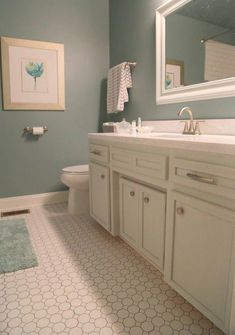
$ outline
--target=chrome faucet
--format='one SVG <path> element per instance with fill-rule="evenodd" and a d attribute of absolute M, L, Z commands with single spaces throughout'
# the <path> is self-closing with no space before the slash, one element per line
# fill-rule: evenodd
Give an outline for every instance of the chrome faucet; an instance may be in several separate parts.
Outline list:
<path fill-rule="evenodd" d="M 178 113 L 178 116 L 181 117 L 184 112 L 187 112 L 189 114 L 190 120 L 191 121 L 185 121 L 185 126 L 183 132 L 183 134 L 193 134 L 193 136 L 196 132 L 195 133 L 195 128 L 194 123 L 192 110 L 188 107 L 186 107 L 182 108 Z"/>

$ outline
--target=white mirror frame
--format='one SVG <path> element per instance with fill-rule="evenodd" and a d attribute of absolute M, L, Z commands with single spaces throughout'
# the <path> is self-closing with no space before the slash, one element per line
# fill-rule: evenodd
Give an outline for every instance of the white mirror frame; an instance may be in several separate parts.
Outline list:
<path fill-rule="evenodd" d="M 156 101 L 157 105 L 192 101 L 204 100 L 228 97 L 235 97 L 235 77 L 196 84 L 167 90 L 165 88 L 165 69 L 166 65 L 165 46 L 165 21 L 166 16 L 172 13 L 179 8 L 192 0 L 171 0 L 157 8 L 156 13 Z"/>

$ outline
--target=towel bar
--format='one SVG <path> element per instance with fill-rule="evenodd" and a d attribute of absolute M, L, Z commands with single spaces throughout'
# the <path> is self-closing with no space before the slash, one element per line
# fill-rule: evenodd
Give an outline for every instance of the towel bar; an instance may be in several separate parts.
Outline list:
<path fill-rule="evenodd" d="M 137 65 L 137 62 L 126 62 L 126 66 L 127 65 L 134 67 Z"/>

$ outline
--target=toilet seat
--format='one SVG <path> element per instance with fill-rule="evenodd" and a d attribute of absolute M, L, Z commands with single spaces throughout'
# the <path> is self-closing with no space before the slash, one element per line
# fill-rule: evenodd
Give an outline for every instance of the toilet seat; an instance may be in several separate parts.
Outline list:
<path fill-rule="evenodd" d="M 85 165 L 79 165 L 66 167 L 62 169 L 63 173 L 71 174 L 76 175 L 74 174 L 81 175 L 87 175 L 89 170 L 89 166 L 87 164 Z"/>

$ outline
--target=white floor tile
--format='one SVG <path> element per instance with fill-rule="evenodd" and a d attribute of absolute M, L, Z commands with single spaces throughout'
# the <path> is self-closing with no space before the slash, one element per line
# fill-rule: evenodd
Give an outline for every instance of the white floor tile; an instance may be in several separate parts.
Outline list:
<path fill-rule="evenodd" d="M 78 217 L 67 214 L 67 204 L 56 204 L 39 207 L 34 207 L 30 214 L 24 216 L 27 224 L 39 263 L 38 267 L 0 275 L 0 334 L 7 335 L 37 334 L 42 335 L 58 334 L 71 335 L 90 334 L 111 335 L 115 334 L 152 335 L 157 334 L 168 335 L 211 334 L 216 335 L 223 334 L 215 326 L 164 282 L 161 273 L 155 269 L 126 244 L 118 238 L 114 238 L 87 216 Z"/>

